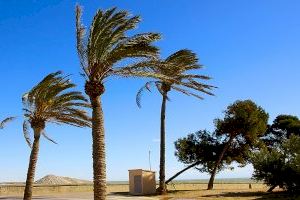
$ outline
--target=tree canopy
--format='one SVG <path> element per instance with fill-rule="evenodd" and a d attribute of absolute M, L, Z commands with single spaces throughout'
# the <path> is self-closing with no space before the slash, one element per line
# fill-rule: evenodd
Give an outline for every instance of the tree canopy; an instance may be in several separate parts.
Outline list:
<path fill-rule="evenodd" d="M 216 131 L 216 135 L 220 136 L 224 136 L 230 138 L 234 138 L 238 141 L 243 143 L 252 144 L 256 143 L 258 141 L 259 137 L 265 134 L 267 127 L 268 115 L 262 107 L 256 105 L 253 101 L 249 100 L 241 101 L 239 100 L 228 106 L 226 111 L 223 111 L 225 115 L 223 119 L 216 119 L 215 121 Z"/>
<path fill-rule="evenodd" d="M 269 125 L 265 135 L 262 136 L 262 140 L 264 141 L 265 147 L 258 152 L 254 152 L 251 156 L 251 161 L 253 165 L 254 169 L 253 178 L 257 180 L 261 180 L 271 187 L 268 191 L 272 191 L 276 186 L 280 186 L 291 192 L 299 192 L 300 184 L 300 170 L 299 166 L 300 160 L 299 152 L 300 148 L 300 122 L 297 116 L 290 115 L 286 115 L 282 114 L 277 116 L 271 125 Z"/>
<path fill-rule="evenodd" d="M 300 136 L 300 121 L 297 116 L 290 115 L 286 115 L 282 114 L 277 116 L 271 125 L 269 125 L 266 133 L 263 137 L 263 140 L 266 144 L 267 145 L 271 147 L 274 147 L 274 145 L 280 145 L 285 139 L 289 139 L 292 134 Z"/>
<path fill-rule="evenodd" d="M 217 137 L 208 131 L 206 130 L 201 130 L 194 133 L 188 134 L 186 137 L 180 138 L 175 142 L 175 155 L 179 161 L 185 164 L 199 163 L 194 167 L 201 172 L 206 172 L 211 174 L 218 156 L 222 150 L 224 145 L 221 137 Z M 218 170 L 219 172 L 224 168 L 225 164 L 230 164 L 232 160 L 232 155 L 226 154 L 223 159 Z"/>
<path fill-rule="evenodd" d="M 299 193 L 300 191 L 300 137 L 295 135 L 291 135 L 291 137 L 282 141 L 282 145 L 279 146 L 279 148 L 268 149 L 264 149 L 258 152 L 252 153 L 251 159 L 254 169 L 253 178 L 257 180 L 261 180 L 265 183 L 272 187 L 268 190 L 271 191 L 277 186 L 280 186 L 289 191 Z"/>

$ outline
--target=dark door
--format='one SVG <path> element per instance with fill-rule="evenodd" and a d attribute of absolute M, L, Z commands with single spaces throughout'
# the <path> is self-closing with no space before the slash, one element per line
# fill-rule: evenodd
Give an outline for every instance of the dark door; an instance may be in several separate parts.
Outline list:
<path fill-rule="evenodd" d="M 142 194 L 142 179 L 141 175 L 138 175 L 134 176 L 134 193 L 140 194 L 141 192 Z"/>

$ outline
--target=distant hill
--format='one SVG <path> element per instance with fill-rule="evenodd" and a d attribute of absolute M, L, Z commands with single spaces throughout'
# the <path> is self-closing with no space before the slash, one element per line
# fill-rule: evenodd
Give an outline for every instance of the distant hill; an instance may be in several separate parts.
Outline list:
<path fill-rule="evenodd" d="M 85 184 L 90 184 L 93 182 L 85 180 L 84 180 L 73 178 L 60 176 L 50 175 L 46 175 L 46 176 L 36 181 L 35 184 L 52 185 L 68 185 Z"/>

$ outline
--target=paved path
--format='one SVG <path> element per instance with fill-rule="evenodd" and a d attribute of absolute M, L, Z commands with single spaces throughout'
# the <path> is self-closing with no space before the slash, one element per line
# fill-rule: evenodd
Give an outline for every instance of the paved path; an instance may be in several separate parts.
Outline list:
<path fill-rule="evenodd" d="M 79 195 L 77 198 L 74 194 L 74 196 L 63 196 L 59 197 L 49 196 L 39 196 L 33 197 L 33 200 L 83 200 L 92 199 L 92 196 L 85 196 Z M 159 200 L 159 198 L 155 197 L 142 197 L 130 196 L 112 195 L 108 195 L 107 200 Z M 22 198 L 23 197 L 7 196 L 0 196 L 0 200 L 21 200 Z"/>

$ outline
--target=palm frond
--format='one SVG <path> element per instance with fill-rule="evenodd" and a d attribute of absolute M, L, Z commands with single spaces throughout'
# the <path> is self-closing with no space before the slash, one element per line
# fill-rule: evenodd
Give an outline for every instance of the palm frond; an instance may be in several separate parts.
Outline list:
<path fill-rule="evenodd" d="M 157 81 L 155 84 L 157 89 L 161 95 L 164 95 L 164 92 L 162 88 L 162 82 Z"/>
<path fill-rule="evenodd" d="M 144 91 L 146 90 L 150 92 L 151 92 L 151 87 L 154 82 L 155 84 L 155 81 L 149 81 L 147 82 L 146 82 L 144 86 L 139 89 L 136 96 L 136 102 L 139 108 L 141 108 L 141 98 Z"/>
<path fill-rule="evenodd" d="M 3 129 L 6 124 L 16 119 L 16 117 L 8 117 L 4 119 L 5 120 L 0 121 L 0 129 Z"/>
<path fill-rule="evenodd" d="M 213 79 L 211 77 L 203 75 L 193 74 L 184 74 L 180 76 L 184 79 L 197 79 L 208 80 Z"/>
<path fill-rule="evenodd" d="M 152 59 L 157 57 L 159 49 L 156 47 L 151 45 L 151 43 L 156 41 L 160 39 L 160 34 L 154 33 L 145 33 L 143 34 L 139 34 L 135 35 L 132 37 L 124 39 L 122 42 L 118 43 L 118 44 L 110 53 L 107 59 L 108 64 L 112 65 L 118 62 L 123 59 L 130 58 L 136 58 L 140 57 L 145 58 L 152 58 Z"/>
<path fill-rule="evenodd" d="M 55 144 L 59 144 L 58 143 L 54 141 L 54 140 L 49 137 L 48 136 L 45 132 L 44 129 L 41 133 L 46 139 Z"/>
<path fill-rule="evenodd" d="M 29 123 L 26 119 L 23 123 L 23 134 L 26 141 L 29 147 L 32 148 L 32 144 L 30 136 Z"/>
<path fill-rule="evenodd" d="M 87 69 L 88 66 L 87 51 L 85 37 L 85 29 L 81 21 L 82 12 L 82 8 L 78 5 L 76 5 L 76 38 L 77 43 L 76 45 L 81 67 L 84 73 L 82 74 L 84 77 L 89 76 L 89 73 Z"/>
<path fill-rule="evenodd" d="M 194 66 L 197 65 L 200 67 L 202 65 L 198 64 L 198 59 L 196 54 L 190 50 L 186 49 L 182 49 L 172 54 L 168 57 L 167 57 L 165 61 L 171 63 L 176 63 L 176 64 L 189 66 L 190 65 Z"/>
<path fill-rule="evenodd" d="M 0 129 L 3 129 L 6 124 L 14 120 L 16 117 L 8 117 L 4 119 L 5 120 L 0 121 Z"/>

